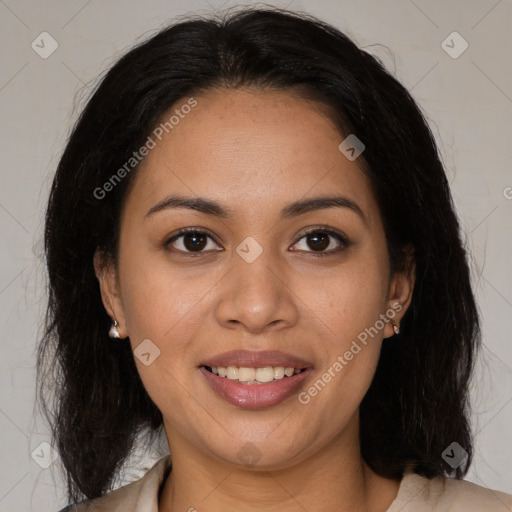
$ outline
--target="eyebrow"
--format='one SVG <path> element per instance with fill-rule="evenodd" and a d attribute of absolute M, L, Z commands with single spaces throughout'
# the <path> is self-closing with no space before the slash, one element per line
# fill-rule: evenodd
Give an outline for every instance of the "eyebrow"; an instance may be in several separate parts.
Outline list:
<path fill-rule="evenodd" d="M 224 206 L 214 200 L 198 197 L 187 197 L 179 195 L 169 195 L 149 209 L 144 218 L 146 218 L 158 212 L 175 208 L 188 208 L 205 214 L 214 216 L 225 219 L 234 218 L 234 212 L 231 208 Z M 284 207 L 280 213 L 282 219 L 287 219 L 299 216 L 308 212 L 335 207 L 340 208 L 346 208 L 354 212 L 367 224 L 367 219 L 364 213 L 357 203 L 347 197 L 341 196 L 322 196 L 314 198 L 298 200 Z"/>

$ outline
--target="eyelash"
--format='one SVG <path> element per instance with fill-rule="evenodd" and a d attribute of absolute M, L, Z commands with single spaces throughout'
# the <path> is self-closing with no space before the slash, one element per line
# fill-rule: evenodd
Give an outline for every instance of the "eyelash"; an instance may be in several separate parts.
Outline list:
<path fill-rule="evenodd" d="M 327 227 L 318 226 L 305 232 L 304 232 L 296 243 L 309 235 L 317 233 L 325 234 L 334 238 L 340 242 L 342 246 L 326 252 L 304 251 L 315 257 L 322 257 L 337 254 L 349 247 L 351 243 L 347 237 Z M 169 245 L 184 235 L 188 234 L 205 235 L 216 243 L 208 233 L 195 228 L 182 228 L 172 237 L 164 242 L 164 248 L 170 252 L 185 255 L 189 257 L 198 257 L 205 253 L 205 251 L 200 251 L 196 252 L 190 251 L 174 250 L 168 249 Z"/>

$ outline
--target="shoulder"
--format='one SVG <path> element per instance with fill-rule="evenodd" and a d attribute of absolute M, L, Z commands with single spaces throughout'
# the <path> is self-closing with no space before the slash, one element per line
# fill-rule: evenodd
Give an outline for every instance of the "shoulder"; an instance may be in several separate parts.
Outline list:
<path fill-rule="evenodd" d="M 412 472 L 407 472 L 402 479 L 397 497 L 387 512 L 423 512 L 434 510 L 438 512 L 512 512 L 512 495 L 484 487 L 468 481 L 445 477 L 437 477 L 430 479 Z"/>
<path fill-rule="evenodd" d="M 169 454 L 160 459 L 139 479 L 124 486 L 118 488 L 100 497 L 89 500 L 85 500 L 75 505 L 69 505 L 58 512 L 125 512 L 129 510 L 132 512 L 158 512 L 158 503 L 159 493 L 163 483 L 171 469 L 171 459 Z"/>

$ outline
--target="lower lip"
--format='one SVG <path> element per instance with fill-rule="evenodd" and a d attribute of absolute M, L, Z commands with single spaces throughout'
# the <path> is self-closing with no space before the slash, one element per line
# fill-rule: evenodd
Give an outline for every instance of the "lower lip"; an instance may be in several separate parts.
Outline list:
<path fill-rule="evenodd" d="M 242 384 L 234 380 L 219 376 L 209 371 L 204 367 L 200 367 L 200 371 L 205 377 L 207 382 L 217 394 L 231 404 L 241 408 L 255 409 L 269 407 L 277 405 L 293 394 L 301 385 L 311 372 L 313 368 L 307 368 L 300 373 L 264 384 Z"/>

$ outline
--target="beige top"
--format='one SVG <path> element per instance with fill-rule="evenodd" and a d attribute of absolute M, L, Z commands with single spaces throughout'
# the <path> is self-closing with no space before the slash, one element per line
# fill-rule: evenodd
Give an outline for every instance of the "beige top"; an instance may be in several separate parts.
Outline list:
<path fill-rule="evenodd" d="M 406 472 L 400 484 L 397 496 L 386 512 L 512 512 L 512 495 L 489 489 L 467 481 L 444 477 L 437 477 L 430 480 L 413 472 Z M 82 501 L 75 508 L 71 506 L 67 507 L 59 512 L 158 512 L 158 503 L 159 493 L 170 471 L 171 458 L 169 454 L 159 460 L 143 477 L 136 481 L 114 490 L 101 497 L 91 500 Z"/>

